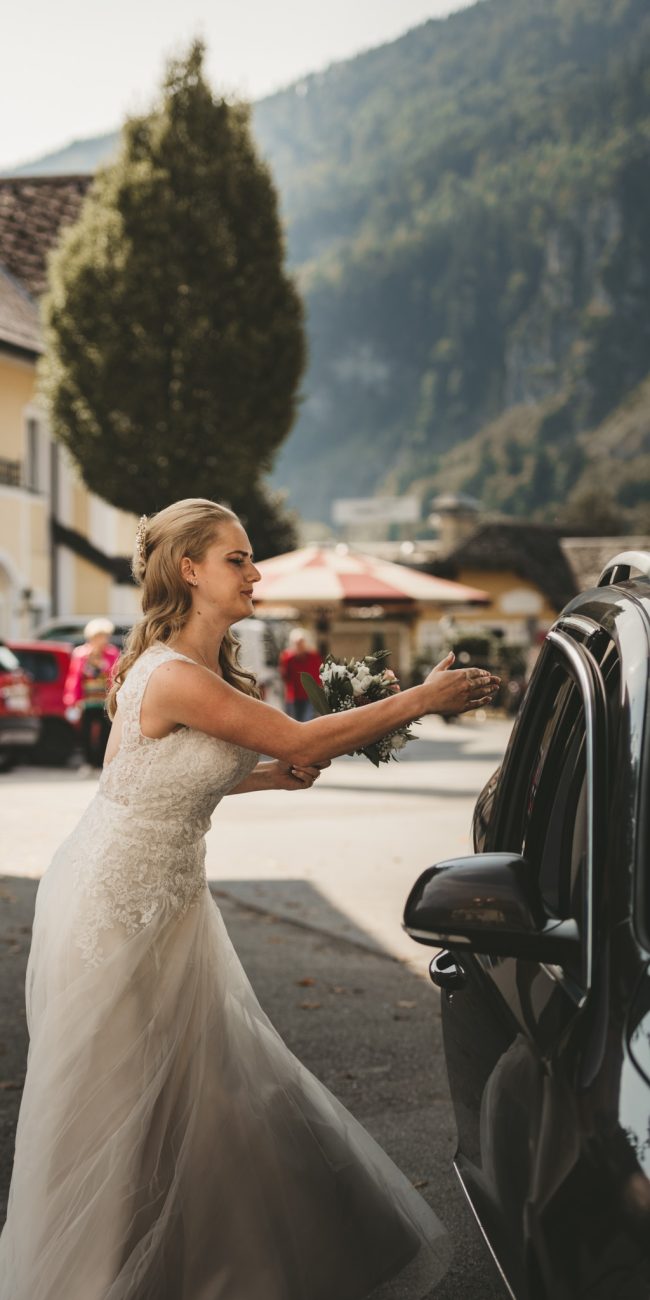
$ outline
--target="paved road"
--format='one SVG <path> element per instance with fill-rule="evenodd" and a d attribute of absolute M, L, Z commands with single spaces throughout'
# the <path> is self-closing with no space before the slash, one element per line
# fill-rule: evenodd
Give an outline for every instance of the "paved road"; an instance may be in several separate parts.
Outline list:
<path fill-rule="evenodd" d="M 208 836 L 207 874 L 227 894 L 243 902 L 400 957 L 423 971 L 427 954 L 411 942 L 400 929 L 404 901 L 419 872 L 432 863 L 468 849 L 471 814 L 476 795 L 502 757 L 510 726 L 498 720 L 464 719 L 450 726 L 432 717 L 420 725 L 420 739 L 405 749 L 402 759 L 376 770 L 366 759 L 337 759 L 309 793 L 270 792 L 226 798 L 219 808 Z M 0 869 L 11 874 L 39 877 L 60 841 L 74 825 L 94 791 L 95 782 L 69 771 L 20 768 L 0 781 L 3 837 L 7 846 Z"/>
<path fill-rule="evenodd" d="M 365 760 L 338 760 L 310 793 L 251 795 L 224 801 L 209 837 L 208 859 L 214 892 L 258 996 L 290 1047 L 352 1110 L 415 1182 L 449 1228 L 455 1259 L 435 1300 L 503 1300 L 505 1293 L 450 1169 L 456 1136 L 443 1066 L 438 996 L 425 975 L 428 953 L 406 940 L 399 923 L 404 898 L 419 870 L 432 861 L 463 850 L 475 794 L 499 760 L 509 731 L 504 723 L 467 721 L 449 727 L 430 719 L 407 760 L 376 772 Z M 6 1193 L 26 1046 L 23 1010 L 23 983 L 36 881 L 56 844 L 72 826 L 95 788 L 75 773 L 19 769 L 0 784 L 0 823 L 10 832 L 0 888 L 0 1202 Z M 396 1283 L 390 1300 L 419 1300 Z"/>

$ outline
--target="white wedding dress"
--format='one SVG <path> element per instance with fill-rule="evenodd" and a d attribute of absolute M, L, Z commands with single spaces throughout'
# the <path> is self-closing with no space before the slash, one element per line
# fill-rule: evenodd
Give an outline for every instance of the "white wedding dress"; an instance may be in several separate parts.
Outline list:
<path fill-rule="evenodd" d="M 7 1223 L 0 1241 L 0 1300 L 353 1300 L 392 1293 L 380 1284 L 405 1268 L 416 1298 L 425 1295 L 444 1273 L 448 1257 L 446 1233 L 421 1197 L 357 1121 L 293 1056 L 263 1013 L 240 964 L 206 884 L 204 835 L 218 800 L 252 771 L 258 757 L 250 751 L 186 727 L 158 740 L 142 735 L 139 709 L 150 673 L 176 653 L 158 642 L 136 661 L 118 695 L 123 730 L 118 751 L 103 771 L 97 793 L 75 829 L 58 850 L 39 887 L 27 977 L 28 1068 L 18 1127 Z"/>

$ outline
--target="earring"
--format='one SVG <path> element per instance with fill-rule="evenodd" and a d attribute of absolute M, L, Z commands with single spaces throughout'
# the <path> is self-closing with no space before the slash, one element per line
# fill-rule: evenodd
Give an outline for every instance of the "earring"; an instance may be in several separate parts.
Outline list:
<path fill-rule="evenodd" d="M 195 587 L 198 585 L 198 581 L 194 578 L 188 580 L 190 585 Z"/>

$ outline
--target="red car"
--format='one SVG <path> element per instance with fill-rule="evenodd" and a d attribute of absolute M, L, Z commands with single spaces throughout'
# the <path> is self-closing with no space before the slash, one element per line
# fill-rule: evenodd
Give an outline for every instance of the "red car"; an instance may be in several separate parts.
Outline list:
<path fill-rule="evenodd" d="M 73 647 L 69 642 L 15 641 L 11 640 L 10 647 L 24 671 L 30 674 L 35 707 L 41 722 L 41 732 L 35 754 L 38 759 L 47 763 L 66 763 L 78 745 L 78 728 L 67 720 L 63 698 L 63 691 Z"/>
<path fill-rule="evenodd" d="M 33 700 L 31 679 L 8 646 L 0 641 L 0 771 L 8 771 L 29 746 L 30 750 L 37 745 L 40 733 L 40 720 Z"/>

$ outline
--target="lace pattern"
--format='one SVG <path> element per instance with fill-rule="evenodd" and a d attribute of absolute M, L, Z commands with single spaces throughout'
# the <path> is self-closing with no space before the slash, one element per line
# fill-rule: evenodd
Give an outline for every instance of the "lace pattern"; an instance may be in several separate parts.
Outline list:
<path fill-rule="evenodd" d="M 171 658 L 187 658 L 163 645 L 155 645 L 145 652 L 132 668 L 117 697 L 122 726 L 119 749 L 103 771 L 97 793 L 72 835 L 61 846 L 50 868 L 72 871 L 78 913 L 75 927 L 76 941 L 86 965 L 99 966 L 109 947 L 136 933 L 162 913 L 182 915 L 197 901 L 206 884 L 204 836 L 209 828 L 211 815 L 221 798 L 254 769 L 258 756 L 247 749 L 185 727 L 159 740 L 143 736 L 140 724 L 141 703 L 152 671 Z"/>

